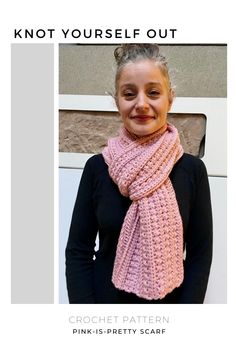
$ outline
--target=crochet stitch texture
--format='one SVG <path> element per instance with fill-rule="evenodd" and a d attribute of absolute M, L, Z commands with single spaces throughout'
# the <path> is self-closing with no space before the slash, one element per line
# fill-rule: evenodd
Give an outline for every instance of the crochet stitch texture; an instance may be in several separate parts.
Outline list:
<path fill-rule="evenodd" d="M 147 299 L 161 299 L 182 283 L 183 279 L 183 226 L 174 190 L 170 180 L 169 175 L 174 165 L 183 154 L 183 150 L 180 143 L 177 129 L 172 124 L 167 124 L 158 131 L 150 135 L 142 137 L 136 137 L 131 134 L 123 127 L 119 136 L 108 140 L 108 145 L 102 152 L 104 159 L 108 166 L 109 173 L 113 181 L 117 184 L 122 195 L 129 197 L 132 201 L 124 220 L 118 242 L 112 277 L 112 281 L 118 289 L 134 293 L 138 296 Z"/>

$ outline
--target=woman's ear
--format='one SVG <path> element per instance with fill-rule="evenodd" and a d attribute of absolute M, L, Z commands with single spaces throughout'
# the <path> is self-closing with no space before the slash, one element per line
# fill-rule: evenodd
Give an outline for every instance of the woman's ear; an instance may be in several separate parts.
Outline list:
<path fill-rule="evenodd" d="M 119 107 L 117 95 L 112 96 L 114 97 L 115 103 L 118 110 L 119 112 Z"/>
<path fill-rule="evenodd" d="M 169 90 L 169 109 L 170 111 L 174 98 L 175 94 L 173 89 L 171 87 Z"/>

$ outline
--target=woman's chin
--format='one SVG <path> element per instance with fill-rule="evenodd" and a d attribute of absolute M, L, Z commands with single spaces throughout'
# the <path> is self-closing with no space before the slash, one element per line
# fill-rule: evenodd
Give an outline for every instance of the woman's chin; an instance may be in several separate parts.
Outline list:
<path fill-rule="evenodd" d="M 125 126 L 128 131 L 133 134 L 140 137 L 144 136 L 149 135 L 157 131 L 162 127 L 156 124 L 155 125 L 151 124 L 130 124 L 129 126 Z"/>

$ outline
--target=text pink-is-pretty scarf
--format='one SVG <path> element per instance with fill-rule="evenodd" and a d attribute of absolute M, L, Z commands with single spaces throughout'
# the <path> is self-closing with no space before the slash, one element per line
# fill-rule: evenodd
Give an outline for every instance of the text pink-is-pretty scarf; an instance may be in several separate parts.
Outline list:
<path fill-rule="evenodd" d="M 183 153 L 177 129 L 172 124 L 167 124 L 156 132 L 150 135 L 136 138 L 123 127 L 119 136 L 108 140 L 108 146 L 104 148 L 102 153 L 112 179 L 118 186 L 121 194 L 131 199 L 132 203 L 128 210 L 122 226 L 118 242 L 112 277 L 112 281 L 117 289 L 133 293 L 142 298 L 149 299 L 161 299 L 182 283 L 183 279 L 183 226 L 175 194 L 169 175 L 175 163 L 179 160 Z"/>

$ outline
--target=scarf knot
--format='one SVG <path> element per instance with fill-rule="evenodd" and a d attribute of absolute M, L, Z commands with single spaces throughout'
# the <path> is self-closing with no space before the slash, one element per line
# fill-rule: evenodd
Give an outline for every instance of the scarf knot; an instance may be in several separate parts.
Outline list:
<path fill-rule="evenodd" d="M 177 129 L 173 125 L 168 124 L 158 131 L 148 136 L 138 138 L 131 135 L 125 128 L 121 129 L 119 136 L 108 140 L 108 145 L 102 152 L 104 159 L 108 166 L 109 173 L 114 182 L 118 185 L 121 194 L 131 199 L 132 203 L 126 214 L 122 227 L 118 242 L 112 278 L 114 285 L 119 289 L 134 293 L 138 296 L 151 300 L 162 298 L 183 282 L 183 231 L 182 222 L 175 194 L 169 175 L 174 165 L 184 153 L 180 143 Z"/>

